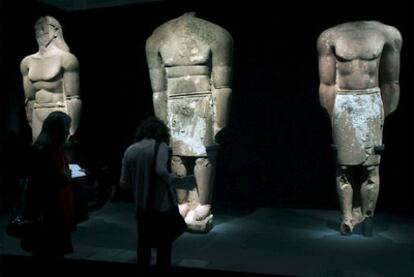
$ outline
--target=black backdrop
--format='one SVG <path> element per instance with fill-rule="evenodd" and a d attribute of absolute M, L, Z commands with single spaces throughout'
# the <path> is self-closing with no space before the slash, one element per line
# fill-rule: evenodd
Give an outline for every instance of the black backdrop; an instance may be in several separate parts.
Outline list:
<path fill-rule="evenodd" d="M 377 20 L 398 28 L 404 39 L 401 62 L 401 99 L 397 111 L 386 119 L 384 133 L 385 152 L 381 164 L 381 186 L 377 211 L 388 211 L 414 215 L 413 162 L 414 153 L 413 144 L 413 68 L 414 4 L 393 1 L 383 5 L 375 1 L 314 2 L 305 4 L 294 1 L 283 3 L 257 0 L 244 3 L 229 1 L 188 1 L 168 1 L 73 12 L 64 12 L 37 2 L 23 1 L 1 1 L 1 8 L 1 159 L 1 183 L 3 200 L 13 193 L 14 183 L 25 159 L 25 147 L 29 145 L 30 132 L 24 118 L 23 103 L 24 99 L 19 64 L 23 57 L 37 51 L 33 26 L 40 16 L 49 14 L 57 18 L 63 26 L 65 40 L 81 64 L 81 96 L 83 103 L 83 113 L 78 134 L 80 155 L 79 162 L 86 167 L 108 166 L 110 174 L 115 183 L 118 178 L 123 151 L 132 141 L 133 132 L 139 121 L 153 114 L 151 91 L 145 56 L 145 41 L 157 26 L 188 11 L 196 11 L 198 16 L 226 28 L 234 37 L 234 64 L 233 95 L 230 124 L 219 136 L 222 148 L 219 154 L 214 199 L 217 207 L 231 208 L 244 207 L 282 207 L 338 209 L 335 188 L 335 160 L 330 148 L 331 140 L 330 122 L 318 102 L 318 79 L 316 40 L 321 31 L 343 22 L 358 20 Z"/>

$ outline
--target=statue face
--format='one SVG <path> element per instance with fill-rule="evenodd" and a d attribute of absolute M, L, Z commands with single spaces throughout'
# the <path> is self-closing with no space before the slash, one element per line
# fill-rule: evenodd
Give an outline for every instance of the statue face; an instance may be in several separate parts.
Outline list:
<path fill-rule="evenodd" d="M 45 20 L 45 21 L 38 22 L 35 27 L 36 39 L 39 46 L 45 46 L 49 45 L 52 40 L 56 37 L 56 28 Z"/>

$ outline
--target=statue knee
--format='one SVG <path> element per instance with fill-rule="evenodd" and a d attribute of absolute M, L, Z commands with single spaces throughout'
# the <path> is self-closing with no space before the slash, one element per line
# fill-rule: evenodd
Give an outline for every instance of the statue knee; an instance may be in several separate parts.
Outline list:
<path fill-rule="evenodd" d="M 171 161 L 173 164 L 182 164 L 183 162 L 181 158 L 182 157 L 176 156 L 172 156 Z"/>
<path fill-rule="evenodd" d="M 369 177 L 374 177 L 379 175 L 379 166 L 377 165 L 373 166 L 368 166 L 365 168 L 366 172 Z"/>
<path fill-rule="evenodd" d="M 372 187 L 379 185 L 379 167 L 377 166 L 369 166 L 365 168 L 366 173 L 366 182 L 363 183 L 366 185 Z"/>
<path fill-rule="evenodd" d="M 348 172 L 348 167 L 346 166 L 338 166 L 337 173 L 336 175 L 338 187 L 342 190 L 351 190 L 352 188 L 347 176 Z"/>
<path fill-rule="evenodd" d="M 339 186 L 339 187 L 342 191 L 347 192 L 349 191 L 350 193 L 352 190 L 352 186 L 348 183 L 341 183 Z"/>
<path fill-rule="evenodd" d="M 211 164 L 211 163 L 208 158 L 197 158 L 195 162 L 195 167 L 198 168 L 204 168 L 213 166 Z"/>
<path fill-rule="evenodd" d="M 171 159 L 171 168 L 173 172 L 180 176 L 185 176 L 187 172 L 187 171 L 184 164 L 183 160 L 178 156 L 173 156 Z"/>

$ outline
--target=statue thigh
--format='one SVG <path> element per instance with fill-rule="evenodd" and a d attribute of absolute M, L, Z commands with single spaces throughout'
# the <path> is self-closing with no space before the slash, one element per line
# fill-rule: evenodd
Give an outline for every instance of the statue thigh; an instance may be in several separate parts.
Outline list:
<path fill-rule="evenodd" d="M 214 179 L 215 173 L 215 152 L 214 155 L 209 155 L 205 157 L 193 157 L 173 156 L 171 160 L 171 167 L 173 172 L 179 176 L 185 176 L 191 174 L 195 174 L 196 184 L 196 188 L 190 191 L 183 190 L 181 189 L 177 189 L 177 199 L 179 204 L 187 202 L 193 202 L 198 203 L 203 205 L 210 204 L 213 190 Z"/>

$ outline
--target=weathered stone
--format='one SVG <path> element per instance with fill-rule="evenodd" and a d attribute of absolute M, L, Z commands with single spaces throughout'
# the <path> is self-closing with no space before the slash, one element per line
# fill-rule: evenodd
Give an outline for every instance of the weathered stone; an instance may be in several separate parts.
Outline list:
<path fill-rule="evenodd" d="M 178 190 L 178 196 L 180 211 L 191 230 L 202 232 L 208 231 L 212 225 L 211 202 L 215 169 L 216 148 L 215 135 L 227 125 L 231 94 L 232 58 L 233 43 L 231 35 L 220 26 L 196 17 L 193 13 L 188 13 L 169 21 L 157 28 L 147 41 L 146 48 L 147 58 L 154 97 L 154 110 L 157 117 L 161 119 L 169 126 L 171 134 L 172 160 L 172 170 L 179 175 L 194 174 L 196 179 L 196 189 L 189 191 Z"/>
<path fill-rule="evenodd" d="M 69 48 L 66 44 L 64 40 L 61 26 L 55 18 L 48 16 L 40 18 L 35 24 L 36 38 L 39 48 L 38 52 L 28 56 L 23 59 L 20 66 L 21 72 L 23 76 L 23 82 L 25 94 L 26 112 L 27 118 L 29 123 L 32 128 L 32 139 L 35 141 L 41 130 L 43 122 L 48 115 L 54 111 L 61 111 L 66 113 L 71 117 L 72 121 L 70 129 L 70 135 L 74 135 L 79 125 L 81 106 L 81 101 L 79 97 L 79 76 L 78 74 L 79 66 L 77 58 L 69 52 Z"/>
<path fill-rule="evenodd" d="M 373 21 L 359 21 L 338 25 L 323 32 L 318 39 L 319 69 L 320 82 L 319 93 L 321 105 L 326 109 L 332 119 L 333 140 L 336 145 L 337 153 L 337 191 L 342 213 L 341 233 L 350 234 L 356 225 L 373 216 L 379 192 L 379 172 L 380 154 L 377 149 L 383 149 L 382 136 L 384 117 L 395 110 L 398 104 L 400 90 L 399 85 L 400 55 L 402 40 L 400 33 L 396 28 Z M 354 173 L 359 166 L 362 170 L 362 179 L 360 184 Z M 360 194 L 360 199 L 352 194 Z M 353 191 L 360 186 L 360 191 Z"/>

